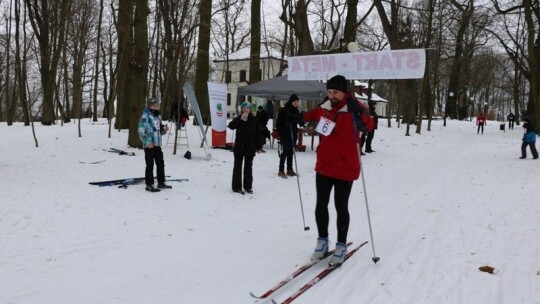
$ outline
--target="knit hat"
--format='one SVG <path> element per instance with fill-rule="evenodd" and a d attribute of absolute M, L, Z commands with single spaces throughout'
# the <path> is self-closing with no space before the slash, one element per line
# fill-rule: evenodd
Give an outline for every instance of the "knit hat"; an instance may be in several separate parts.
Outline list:
<path fill-rule="evenodd" d="M 288 102 L 290 103 L 294 101 L 299 100 L 298 96 L 296 94 L 292 94 L 289 98 Z"/>
<path fill-rule="evenodd" d="M 336 75 L 328 80 L 327 83 L 327 90 L 333 89 L 338 90 L 342 92 L 348 92 L 348 82 L 344 76 L 340 75 Z"/>
<path fill-rule="evenodd" d="M 149 107 L 153 105 L 154 104 L 158 104 L 159 106 L 159 100 L 155 98 L 149 98 L 147 101 L 147 106 Z"/>
<path fill-rule="evenodd" d="M 244 101 L 241 105 L 241 110 L 243 110 L 243 108 L 247 107 L 251 109 L 251 105 L 250 102 L 246 101 Z"/>

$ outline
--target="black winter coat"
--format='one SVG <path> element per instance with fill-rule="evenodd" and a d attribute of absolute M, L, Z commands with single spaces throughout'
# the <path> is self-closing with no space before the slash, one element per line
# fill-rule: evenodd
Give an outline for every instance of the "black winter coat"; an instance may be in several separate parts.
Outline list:
<path fill-rule="evenodd" d="M 291 141 L 291 132 L 293 142 L 296 143 L 297 139 L 297 132 L 298 128 L 297 125 L 300 120 L 300 113 L 298 109 L 293 106 L 291 102 L 287 102 L 284 107 L 279 110 L 278 116 L 276 122 L 276 127 L 279 133 L 281 142 L 283 142 L 286 140 Z"/>
<path fill-rule="evenodd" d="M 262 149 L 260 138 L 260 131 L 259 126 L 255 117 L 251 113 L 248 117 L 247 121 L 243 121 L 240 116 L 233 119 L 227 126 L 232 130 L 236 130 L 235 142 L 233 150 L 235 154 L 243 155 L 247 155 L 254 156 L 256 153 L 256 151 Z"/>

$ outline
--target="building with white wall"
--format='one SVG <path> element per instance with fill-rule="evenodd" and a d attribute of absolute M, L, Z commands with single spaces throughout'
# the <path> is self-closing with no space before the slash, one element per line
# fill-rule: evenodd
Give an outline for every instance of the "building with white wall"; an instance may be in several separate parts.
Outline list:
<path fill-rule="evenodd" d="M 237 112 L 237 106 L 245 100 L 249 100 L 247 96 L 237 96 L 237 88 L 243 86 L 248 85 L 250 57 L 250 49 L 246 48 L 234 53 L 225 58 L 217 59 L 213 61 L 215 68 L 215 74 L 214 81 L 227 84 L 227 116 L 230 118 L 235 116 Z M 286 59 L 280 59 L 281 55 L 271 50 L 265 51 L 262 47 L 260 59 L 261 81 L 273 78 L 278 75 L 281 68 L 286 65 Z M 266 102 L 263 100 L 257 100 L 258 98 L 248 97 L 255 104 Z"/>

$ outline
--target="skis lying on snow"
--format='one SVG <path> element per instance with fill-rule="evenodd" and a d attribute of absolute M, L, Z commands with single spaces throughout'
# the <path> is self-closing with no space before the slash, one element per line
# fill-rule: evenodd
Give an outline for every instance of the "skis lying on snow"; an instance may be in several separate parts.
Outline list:
<path fill-rule="evenodd" d="M 313 260 L 313 259 L 301 266 L 297 269 L 291 274 L 282 280 L 263 294 L 258 296 L 251 292 L 250 293 L 251 296 L 257 299 L 264 299 L 266 298 L 291 281 L 303 273 L 331 255 L 335 252 L 335 249 L 330 251 L 320 260 Z M 349 243 L 347 245 L 349 246 L 353 243 Z"/>
<path fill-rule="evenodd" d="M 281 303 L 282 304 L 287 304 L 292 302 L 299 297 L 308 290 L 327 276 L 332 272 L 339 267 L 332 266 L 328 266 L 316 275 L 309 281 L 303 285 L 303 286 Z M 366 241 L 354 248 L 346 254 L 345 261 L 347 260 L 362 247 L 369 242 Z M 276 304 L 278 303 L 272 298 L 272 304 Z"/>
<path fill-rule="evenodd" d="M 131 183 L 139 181 L 144 181 L 145 179 L 145 177 L 139 177 L 135 178 L 130 178 L 111 180 L 103 181 L 89 182 L 89 184 L 93 185 L 97 185 L 101 187 L 107 186 L 111 186 L 120 185 L 127 183 Z"/>
<path fill-rule="evenodd" d="M 146 180 L 132 180 L 131 179 L 124 181 L 122 184 L 118 185 L 118 188 L 122 188 L 126 189 L 129 185 L 134 185 L 143 183 Z M 186 178 L 179 178 L 177 179 L 167 179 L 166 182 L 185 182 L 190 180 Z M 170 188 L 172 187 L 168 187 L 166 188 Z"/>
<path fill-rule="evenodd" d="M 105 181 L 89 182 L 89 184 L 94 185 L 101 186 L 99 187 L 112 186 L 117 186 L 125 188 L 129 185 L 134 185 L 139 183 L 143 183 L 146 179 L 143 177 L 138 177 L 136 178 L 129 178 Z M 170 182 L 180 182 L 189 181 L 189 179 L 185 178 L 180 178 L 176 179 L 168 179 L 165 181 Z"/>
<path fill-rule="evenodd" d="M 133 152 L 127 152 L 119 149 L 113 148 L 109 148 L 108 150 L 104 149 L 104 151 L 105 151 L 118 154 L 121 155 L 135 156 L 136 154 Z"/>

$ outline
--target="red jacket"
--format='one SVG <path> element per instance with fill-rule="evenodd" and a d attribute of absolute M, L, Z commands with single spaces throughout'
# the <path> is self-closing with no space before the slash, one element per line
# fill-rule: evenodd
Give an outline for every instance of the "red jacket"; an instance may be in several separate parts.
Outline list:
<path fill-rule="evenodd" d="M 478 117 L 477 115 L 477 125 L 486 125 L 486 118 L 483 116 L 479 115 Z"/>
<path fill-rule="evenodd" d="M 314 121 L 318 123 L 322 116 L 335 122 L 335 126 L 330 135 L 326 136 L 320 134 L 320 143 L 317 149 L 317 159 L 315 169 L 317 173 L 333 178 L 349 181 L 355 180 L 359 178 L 360 172 L 359 135 L 351 108 L 358 106 L 353 103 L 360 103 L 355 99 L 350 98 L 348 94 L 336 107 L 332 107 L 331 101 L 326 101 L 317 108 L 303 114 L 303 121 Z"/>

